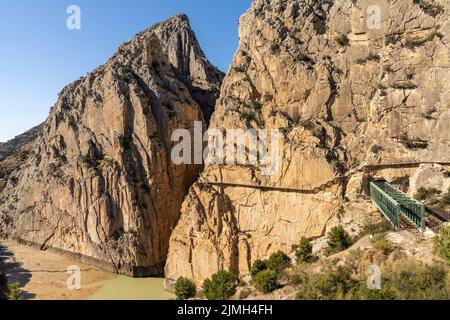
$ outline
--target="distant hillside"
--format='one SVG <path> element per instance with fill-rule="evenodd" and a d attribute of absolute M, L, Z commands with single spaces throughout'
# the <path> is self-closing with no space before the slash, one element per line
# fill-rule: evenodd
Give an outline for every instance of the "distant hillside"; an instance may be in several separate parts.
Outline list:
<path fill-rule="evenodd" d="M 33 128 L 20 135 L 19 135 L 5 143 L 0 143 L 0 161 L 2 161 L 14 153 L 20 148 L 36 139 L 42 128 L 42 124 L 41 124 Z"/>

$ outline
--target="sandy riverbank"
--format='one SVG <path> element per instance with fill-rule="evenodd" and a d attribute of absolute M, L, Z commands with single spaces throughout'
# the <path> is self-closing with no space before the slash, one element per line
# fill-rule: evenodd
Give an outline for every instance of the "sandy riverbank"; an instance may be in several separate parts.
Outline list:
<path fill-rule="evenodd" d="M 41 251 L 35 248 L 24 245 L 11 241 L 0 240 L 0 260 L 7 275 L 9 283 L 19 281 L 21 290 L 24 292 L 24 299 L 53 300 L 80 300 L 89 298 L 101 288 L 103 281 L 114 279 L 115 275 L 99 270 L 75 260 L 49 251 Z M 66 268 L 75 264 L 81 268 L 81 289 L 77 290 L 69 290 L 66 285 L 67 276 Z"/>

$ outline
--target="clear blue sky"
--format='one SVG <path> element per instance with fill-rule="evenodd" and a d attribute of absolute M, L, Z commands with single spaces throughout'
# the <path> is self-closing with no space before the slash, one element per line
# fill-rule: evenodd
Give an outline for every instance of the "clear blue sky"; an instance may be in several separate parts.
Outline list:
<path fill-rule="evenodd" d="M 19 0 L 9 1 L 1 0 L 0 5 L 0 38 L 2 42 L 0 50 L 0 141 L 3 142 L 44 121 L 60 90 L 67 84 L 78 79 L 107 60 L 122 42 L 127 41 L 134 35 L 155 23 L 182 12 L 188 15 L 201 45 L 209 59 L 222 70 L 226 71 L 238 44 L 238 17 L 250 7 L 251 0 L 69 0 Z M 66 29 L 67 7 L 73 4 L 81 8 L 81 30 L 70 30 Z"/>

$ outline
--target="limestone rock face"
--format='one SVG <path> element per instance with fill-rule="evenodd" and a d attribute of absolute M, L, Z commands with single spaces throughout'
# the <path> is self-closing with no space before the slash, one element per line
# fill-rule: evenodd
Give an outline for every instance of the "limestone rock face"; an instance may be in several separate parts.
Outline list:
<path fill-rule="evenodd" d="M 207 165 L 198 182 L 191 188 L 182 208 L 181 218 L 171 237 L 169 254 L 165 270 L 167 278 L 189 277 L 200 283 L 219 269 L 231 270 L 243 275 L 247 274 L 253 261 L 267 256 L 279 249 L 290 252 L 302 236 L 314 239 L 325 235 L 331 227 L 357 219 L 370 205 L 365 192 L 369 179 L 376 176 L 394 181 L 400 178 L 420 177 L 421 163 L 432 162 L 450 163 L 450 110 L 448 102 L 450 95 L 450 14 L 448 1 L 378 0 L 373 1 L 355 0 L 256 0 L 239 21 L 239 48 L 224 82 L 210 127 L 221 129 L 281 129 L 279 170 L 270 176 L 262 175 L 259 166 L 223 164 Z M 298 192 L 264 188 L 248 188 L 241 185 L 266 186 L 303 190 Z"/>
<path fill-rule="evenodd" d="M 197 165 L 174 165 L 171 159 L 172 142 L 170 138 L 173 130 L 180 128 L 191 130 L 195 121 L 207 122 L 219 93 L 223 75 L 208 62 L 197 41 L 186 16 L 179 15 L 139 34 L 129 42 L 122 45 L 110 60 L 85 77 L 67 86 L 60 94 L 57 102 L 43 127 L 40 137 L 32 144 L 29 156 L 20 168 L 10 173 L 8 181 L 0 195 L 0 235 L 40 245 L 44 249 L 50 247 L 86 256 L 111 270 L 134 276 L 162 275 L 168 249 L 169 237 L 178 220 L 182 202 L 189 188 L 196 179 L 202 167 Z"/>

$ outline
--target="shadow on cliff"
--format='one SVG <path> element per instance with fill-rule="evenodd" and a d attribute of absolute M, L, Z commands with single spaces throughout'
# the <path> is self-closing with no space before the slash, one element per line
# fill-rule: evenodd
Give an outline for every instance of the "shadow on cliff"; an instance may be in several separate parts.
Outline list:
<path fill-rule="evenodd" d="M 22 291 L 22 296 L 24 300 L 33 299 L 36 295 L 27 291 L 23 290 L 23 288 L 30 280 L 32 276 L 29 270 L 22 268 L 22 263 L 16 261 L 13 253 L 9 251 L 6 247 L 0 245 L 0 265 L 6 274 L 8 278 L 8 283 L 11 284 L 17 282 L 19 283 L 19 287 Z"/>

